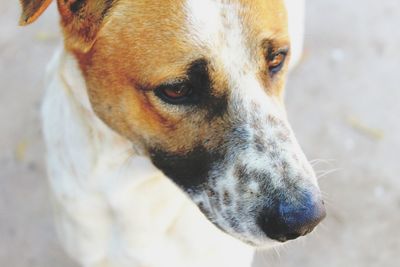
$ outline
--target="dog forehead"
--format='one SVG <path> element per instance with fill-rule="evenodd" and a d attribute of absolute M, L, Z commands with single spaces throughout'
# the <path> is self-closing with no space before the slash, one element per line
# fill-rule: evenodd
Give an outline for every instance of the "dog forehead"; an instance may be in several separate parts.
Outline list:
<path fill-rule="evenodd" d="M 220 45 L 225 41 L 234 37 L 239 38 L 241 37 L 252 41 L 263 38 L 281 38 L 287 36 L 287 16 L 283 1 L 279 0 L 256 0 L 252 1 L 242 0 L 204 0 L 200 1 L 194 0 L 186 0 L 184 10 L 187 20 L 189 32 L 200 44 L 211 45 Z"/>
<path fill-rule="evenodd" d="M 281 1 L 272 0 L 254 1 L 232 1 L 204 0 L 200 1 L 192 0 L 186 0 L 185 7 L 187 30 L 187 38 L 196 46 L 202 49 L 204 54 L 206 54 L 218 64 L 222 64 L 229 73 L 239 66 L 243 68 L 247 68 L 251 66 L 256 67 L 255 62 L 251 62 L 258 53 L 258 50 L 264 40 L 278 39 L 280 41 L 287 37 L 287 32 L 286 13 L 283 5 Z"/>
<path fill-rule="evenodd" d="M 286 38 L 286 13 L 281 0 L 256 0 L 252 1 L 238 0 L 231 1 L 221 0 L 165 0 L 161 1 L 129 0 L 119 0 L 116 5 L 105 28 L 101 33 L 97 44 L 107 48 L 106 53 L 111 56 L 110 50 L 115 50 L 115 54 L 125 53 L 122 66 L 127 68 L 145 81 L 156 84 L 174 77 L 182 76 L 191 62 L 201 57 L 208 59 L 215 59 L 218 66 L 230 59 L 240 62 L 231 62 L 230 66 L 239 64 L 256 66 L 244 61 L 249 59 L 255 44 L 259 44 L 262 39 L 274 38 L 282 36 Z"/>
<path fill-rule="evenodd" d="M 244 0 L 186 0 L 185 4 L 186 26 L 186 38 L 205 55 L 209 58 L 214 68 L 214 81 L 221 81 L 225 86 L 219 86 L 215 88 L 246 89 L 245 94 L 251 98 L 263 92 L 259 71 L 265 67 L 263 58 L 269 49 L 289 45 L 288 37 L 287 16 L 283 1 L 275 0 L 248 1 Z"/>

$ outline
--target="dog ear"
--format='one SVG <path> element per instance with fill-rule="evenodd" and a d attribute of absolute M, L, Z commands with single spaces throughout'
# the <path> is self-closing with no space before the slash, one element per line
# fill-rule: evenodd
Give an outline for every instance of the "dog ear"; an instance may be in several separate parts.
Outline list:
<path fill-rule="evenodd" d="M 57 2 L 59 12 L 61 16 L 61 23 L 64 34 L 66 47 L 69 49 L 81 52 L 87 52 L 91 47 L 96 39 L 97 33 L 104 23 L 106 17 L 114 3 L 119 0 L 58 0 Z M 20 25 L 27 25 L 35 21 L 45 10 L 52 1 L 53 0 L 20 0 L 23 10 L 20 20 Z"/>
<path fill-rule="evenodd" d="M 105 20 L 111 9 L 114 3 L 119 0 L 58 0 L 58 8 L 61 15 L 61 23 L 63 27 L 65 41 L 67 48 L 77 51 L 86 52 L 91 48 L 96 39 L 97 34 L 105 22 Z"/>
<path fill-rule="evenodd" d="M 27 25 L 35 21 L 46 9 L 52 1 L 53 0 L 20 0 L 20 1 L 22 8 L 22 12 L 19 23 L 22 26 Z"/>

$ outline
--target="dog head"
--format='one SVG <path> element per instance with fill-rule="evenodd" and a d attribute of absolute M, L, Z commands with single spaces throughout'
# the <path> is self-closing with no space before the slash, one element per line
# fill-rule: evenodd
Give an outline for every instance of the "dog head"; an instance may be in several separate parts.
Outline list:
<path fill-rule="evenodd" d="M 286 11 L 282 0 L 167 0 L 163 1 L 125 0 L 58 0 L 66 49 L 76 56 L 85 79 L 92 107 L 98 116 L 113 129 L 130 140 L 162 171 L 190 196 L 209 220 L 222 230 L 254 246 L 266 247 L 274 240 L 282 242 L 309 233 L 326 214 L 314 173 L 300 148 L 288 123 L 282 98 L 290 52 Z M 31 23 L 52 0 L 22 1 L 24 9 L 21 24 Z"/>

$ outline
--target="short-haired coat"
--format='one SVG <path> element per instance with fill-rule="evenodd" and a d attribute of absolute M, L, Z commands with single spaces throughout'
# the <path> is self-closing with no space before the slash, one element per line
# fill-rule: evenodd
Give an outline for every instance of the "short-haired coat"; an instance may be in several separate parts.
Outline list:
<path fill-rule="evenodd" d="M 177 267 L 250 266 L 254 248 L 266 248 L 307 234 L 324 218 L 325 211 L 314 173 L 298 144 L 287 119 L 282 98 L 290 56 L 296 62 L 301 54 L 302 36 L 303 0 L 288 0 L 290 35 L 284 0 L 97 0 L 57 0 L 65 44 L 56 54 L 47 71 L 47 89 L 42 108 L 43 130 L 47 148 L 48 175 L 54 198 L 57 227 L 62 242 L 69 254 L 85 267 Z M 21 24 L 31 24 L 46 8 L 52 0 L 21 0 L 23 8 Z"/>

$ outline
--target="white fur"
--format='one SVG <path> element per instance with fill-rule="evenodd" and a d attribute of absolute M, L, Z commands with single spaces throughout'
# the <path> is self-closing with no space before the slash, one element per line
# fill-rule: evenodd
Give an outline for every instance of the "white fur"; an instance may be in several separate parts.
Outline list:
<path fill-rule="evenodd" d="M 195 197 L 196 203 L 201 203 L 208 210 L 213 221 L 230 234 L 239 238 L 264 247 L 268 247 L 277 244 L 265 237 L 257 223 L 257 218 L 249 215 L 253 208 L 248 206 L 249 212 L 238 210 L 235 204 L 220 210 L 214 208 L 216 199 L 221 199 L 225 192 L 229 192 L 230 197 L 234 199 L 233 203 L 245 202 L 247 197 L 240 194 L 237 189 L 239 184 L 238 177 L 232 174 L 232 170 L 236 164 L 241 162 L 249 168 L 272 176 L 270 182 L 276 188 L 284 188 L 280 165 L 283 160 L 289 164 L 287 174 L 293 181 L 297 177 L 304 177 L 304 188 L 310 187 L 309 183 L 316 185 L 316 179 L 287 121 L 285 112 L 281 103 L 265 93 L 265 89 L 257 77 L 258 70 L 248 46 L 244 39 L 245 34 L 240 14 L 241 5 L 227 1 L 203 0 L 188 0 L 186 5 L 188 30 L 187 36 L 194 44 L 210 53 L 213 61 L 220 63 L 227 77 L 232 94 L 230 104 L 237 107 L 232 108 L 232 117 L 241 116 L 247 123 L 246 129 L 253 139 L 256 130 L 251 125 L 251 120 L 258 120 L 257 126 L 265 133 L 262 140 L 266 143 L 271 140 L 277 144 L 279 152 L 279 159 L 270 160 L 267 153 L 261 154 L 254 149 L 248 148 L 234 159 L 224 173 L 219 172 L 215 174 L 216 184 L 213 188 L 218 197 L 211 196 L 201 193 Z M 272 116 L 280 121 L 285 129 L 277 130 L 266 122 L 267 116 Z M 233 220 L 241 222 L 241 226 L 246 227 L 239 234 L 230 225 Z M 255 192 L 260 185 L 253 181 L 248 185 L 239 185 Z M 279 133 L 284 130 L 288 131 L 288 140 L 284 142 L 279 140 Z M 296 61 L 301 48 L 301 44 L 293 44 L 295 60 Z M 266 199 L 262 197 L 253 197 L 253 205 L 261 205 Z M 293 36 L 298 37 L 296 30 L 301 26 L 292 25 L 291 29 Z M 288 2 L 296 6 L 290 8 L 290 14 L 300 5 L 289 0 Z M 295 23 L 300 23 L 300 15 L 290 22 Z M 233 215 L 227 216 L 225 210 L 231 210 Z M 229 154 L 234 155 L 237 149 L 235 146 Z M 254 104 L 259 108 L 254 112 Z M 298 158 L 299 162 L 295 160 L 293 154 Z M 265 196 L 268 192 L 261 192 Z M 294 43 L 300 40 L 295 38 Z M 248 140 L 250 144 L 253 140 Z M 258 181 L 262 183 L 266 181 Z"/>
<path fill-rule="evenodd" d="M 147 158 L 136 156 L 131 143 L 112 131 L 98 119 L 90 107 L 83 78 L 74 58 L 62 50 L 56 54 L 48 69 L 47 90 L 42 109 L 43 129 L 47 150 L 47 159 L 50 184 L 53 195 L 58 232 L 62 243 L 70 255 L 84 267 L 159 267 L 172 266 L 177 267 L 250 266 L 253 250 L 248 246 L 220 231 L 203 216 L 191 200 L 153 166 Z M 212 46 L 217 45 L 222 53 L 218 54 L 228 73 L 232 73 L 231 82 L 237 87 L 255 88 L 255 78 L 252 73 L 238 73 L 235 69 L 236 64 L 252 66 L 247 57 L 247 51 L 242 42 L 240 24 L 237 18 L 237 7 L 219 4 L 211 0 L 188 0 L 187 7 L 191 19 L 190 24 L 198 39 Z M 220 17 L 220 11 L 226 12 L 226 17 L 233 27 L 231 31 L 226 30 Z M 218 42 L 222 30 L 228 43 Z M 257 184 L 252 184 L 253 191 L 257 189 Z"/>
<path fill-rule="evenodd" d="M 42 112 L 43 126 L 47 148 L 47 158 L 50 183 L 54 198 L 57 226 L 60 238 L 67 251 L 84 266 L 120 267 L 129 266 L 161 267 L 166 266 L 182 267 L 221 266 L 249 266 L 252 259 L 252 248 L 221 232 L 204 217 L 193 203 L 171 182 L 156 169 L 147 158 L 135 156 L 131 148 L 131 143 L 114 133 L 95 116 L 88 103 L 84 82 L 75 61 L 70 55 L 60 52 L 55 58 L 50 66 L 49 86 L 44 100 Z"/>
<path fill-rule="evenodd" d="M 286 5 L 288 14 L 289 33 L 291 41 L 291 50 L 292 52 L 290 66 L 292 68 L 297 65 L 300 61 L 302 56 L 303 50 L 304 37 L 305 15 L 305 0 L 285 0 Z"/>
<path fill-rule="evenodd" d="M 200 1 L 192 0 L 188 0 L 186 5 L 187 9 L 187 17 L 191 26 L 190 39 L 196 36 L 197 40 L 206 44 L 214 48 L 211 52 L 220 51 L 224 52 L 223 56 L 229 60 L 243 60 L 243 55 L 239 53 L 247 50 L 239 50 L 236 48 L 245 48 L 241 40 L 241 26 L 237 18 L 237 6 L 213 0 L 204 0 Z M 303 51 L 304 39 L 305 11 L 305 0 L 284 0 L 288 15 L 288 26 L 291 45 L 291 54 L 290 69 L 298 64 L 301 59 Z M 222 19 L 222 14 L 228 15 L 225 19 L 231 27 L 231 31 L 226 31 L 227 26 Z M 221 47 L 221 41 L 230 46 Z M 218 56 L 220 54 L 214 53 Z M 233 40 L 233 43 L 229 42 Z"/>

